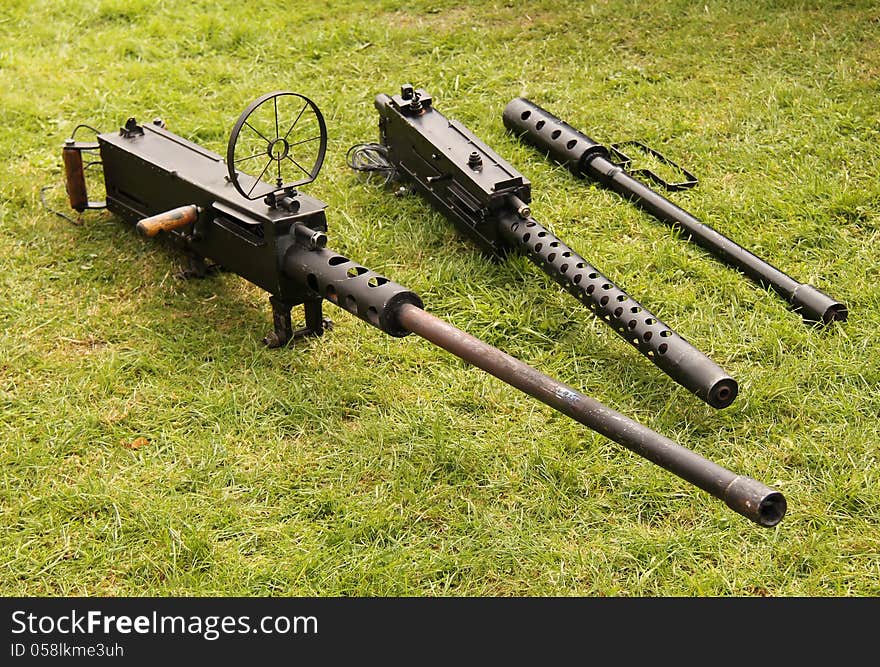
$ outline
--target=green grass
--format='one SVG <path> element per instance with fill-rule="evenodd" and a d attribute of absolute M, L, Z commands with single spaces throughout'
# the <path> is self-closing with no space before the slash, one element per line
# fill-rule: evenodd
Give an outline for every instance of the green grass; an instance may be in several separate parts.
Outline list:
<path fill-rule="evenodd" d="M 321 3 L 126 1 L 86 2 L 5 2 L 0 14 L 0 290 L 0 591 L 7 595 L 491 595 L 871 596 L 880 593 L 880 180 L 880 10 L 874 2 L 474 3 L 443 1 Z M 789 514 L 775 529 L 761 529 L 699 490 L 415 337 L 395 340 L 328 305 L 337 326 L 329 335 L 274 352 L 258 342 L 271 325 L 266 295 L 232 274 L 185 282 L 174 277 L 179 259 L 105 213 L 88 213 L 76 227 L 39 205 L 42 185 L 54 207 L 63 206 L 60 146 L 77 122 L 112 131 L 130 117 L 163 117 L 173 131 L 220 151 L 235 119 L 251 98 L 282 87 L 313 97 L 327 116 L 331 142 L 323 173 L 308 191 L 328 203 L 331 246 L 417 291 L 430 310 L 729 468 L 778 487 L 788 496 Z M 394 198 L 349 173 L 343 157 L 350 144 L 378 138 L 372 99 L 406 81 L 430 90 L 440 111 L 463 122 L 533 181 L 533 214 L 740 381 L 740 398 L 726 411 L 714 411 L 668 379 L 522 258 L 490 263 L 417 197 Z M 638 137 L 699 174 L 701 185 L 674 200 L 791 275 L 825 290 L 850 305 L 850 321 L 821 330 L 808 328 L 786 305 L 608 191 L 583 185 L 504 132 L 500 113 L 508 100 L 524 93 L 603 142 Z"/>

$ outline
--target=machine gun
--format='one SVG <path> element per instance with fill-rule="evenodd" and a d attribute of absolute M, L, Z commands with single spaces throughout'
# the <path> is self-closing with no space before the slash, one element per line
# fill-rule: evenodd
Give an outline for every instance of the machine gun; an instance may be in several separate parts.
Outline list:
<path fill-rule="evenodd" d="M 551 113 L 525 98 L 515 98 L 504 108 L 503 121 L 508 130 L 548 155 L 553 160 L 565 166 L 576 176 L 595 180 L 618 193 L 658 219 L 685 234 L 688 240 L 704 248 L 724 262 L 736 268 L 764 288 L 771 287 L 810 323 L 827 323 L 846 320 L 849 313 L 846 306 L 811 285 L 797 281 L 710 227 L 628 173 L 629 158 L 614 145 L 607 147 L 580 132 Z M 685 184 L 669 184 L 648 170 L 645 176 L 672 191 L 696 182 L 691 176 Z M 650 153 L 668 162 L 649 148 Z"/>
<path fill-rule="evenodd" d="M 708 357 L 680 336 L 531 216 L 531 186 L 527 179 L 459 122 L 448 119 L 434 108 L 431 96 L 424 90 L 415 90 L 408 84 L 403 86 L 399 96 L 378 95 L 374 102 L 379 114 L 380 148 L 399 178 L 409 182 L 454 224 L 459 232 L 475 241 L 480 248 L 491 254 L 502 256 L 511 251 L 520 251 L 571 294 L 587 306 L 617 333 L 677 382 L 715 408 L 722 408 L 731 404 L 738 392 L 738 383 Z"/>
<path fill-rule="evenodd" d="M 164 237 L 181 247 L 197 265 L 212 260 L 269 292 L 275 328 L 264 342 L 277 348 L 302 335 L 321 335 L 328 326 L 321 309 L 325 299 L 392 336 L 418 335 L 679 476 L 724 501 L 730 508 L 763 526 L 775 526 L 787 511 L 784 495 L 755 480 L 730 471 L 426 312 L 419 295 L 327 247 L 325 204 L 297 190 L 315 178 L 325 157 L 327 134 L 323 116 L 313 101 L 296 93 L 281 91 L 261 96 L 245 109 L 232 129 L 226 159 L 164 129 L 161 121 L 141 124 L 131 117 L 118 132 L 99 133 L 96 142 L 69 141 L 62 147 L 70 206 L 79 211 L 104 205 L 147 237 Z M 103 168 L 106 204 L 89 202 L 83 170 L 83 153 L 98 151 Z M 303 304 L 306 325 L 295 332 L 291 326 L 291 308 Z M 256 177 L 241 171 L 253 165 Z"/>

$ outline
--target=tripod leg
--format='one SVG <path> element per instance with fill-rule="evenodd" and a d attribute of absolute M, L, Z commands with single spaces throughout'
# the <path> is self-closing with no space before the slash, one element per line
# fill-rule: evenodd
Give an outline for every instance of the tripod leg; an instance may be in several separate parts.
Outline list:
<path fill-rule="evenodd" d="M 269 348 L 276 348 L 284 346 L 294 339 L 306 336 L 321 336 L 325 330 L 332 328 L 332 321 L 328 318 L 323 317 L 322 306 L 322 298 L 304 302 L 305 326 L 294 331 L 291 320 L 291 305 L 276 297 L 270 295 L 270 302 L 272 309 L 274 330 L 262 340 Z"/>

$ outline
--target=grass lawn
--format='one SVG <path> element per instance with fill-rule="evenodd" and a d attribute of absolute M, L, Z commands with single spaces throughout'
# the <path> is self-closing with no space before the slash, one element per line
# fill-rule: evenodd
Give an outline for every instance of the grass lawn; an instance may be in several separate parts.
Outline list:
<path fill-rule="evenodd" d="M 304 2 L 5 0 L 0 15 L 0 393 L 0 590 L 4 595 L 873 596 L 880 593 L 880 9 L 875 2 L 469 2 L 447 0 Z M 60 146 L 79 122 L 110 132 L 130 118 L 162 117 L 173 132 L 222 152 L 233 122 L 251 99 L 277 88 L 295 90 L 318 102 L 331 135 L 324 170 L 306 192 L 327 202 L 332 247 L 418 292 L 429 310 L 730 469 L 771 484 L 787 495 L 789 513 L 777 527 L 763 530 L 687 483 L 416 337 L 393 339 L 330 304 L 325 309 L 337 325 L 328 335 L 276 351 L 260 344 L 271 323 L 267 295 L 231 273 L 188 282 L 174 277 L 181 259 L 105 212 L 89 212 L 73 225 L 40 205 L 41 187 L 51 208 L 64 207 Z M 717 412 L 667 378 L 521 256 L 491 263 L 418 196 L 397 198 L 350 172 L 343 159 L 350 144 L 378 139 L 374 97 L 408 82 L 429 90 L 439 111 L 461 121 L 533 181 L 533 215 L 740 381 L 740 396 L 730 408 Z M 506 133 L 500 117 L 507 101 L 524 94 L 604 143 L 636 137 L 698 173 L 699 188 L 670 196 L 686 209 L 789 274 L 848 303 L 849 322 L 811 329 L 781 301 L 609 191 L 585 184 Z"/>

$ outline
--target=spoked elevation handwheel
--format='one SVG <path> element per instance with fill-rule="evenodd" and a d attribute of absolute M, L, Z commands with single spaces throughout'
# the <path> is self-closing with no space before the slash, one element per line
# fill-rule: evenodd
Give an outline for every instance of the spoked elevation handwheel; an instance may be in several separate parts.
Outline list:
<path fill-rule="evenodd" d="M 325 121 L 316 104 L 304 96 L 294 92 L 278 91 L 260 96 L 245 109 L 233 127 L 228 145 L 226 162 L 230 181 L 241 195 L 250 200 L 271 197 L 280 192 L 292 193 L 296 187 L 309 183 L 315 179 L 322 165 L 326 151 L 327 137 Z"/>

